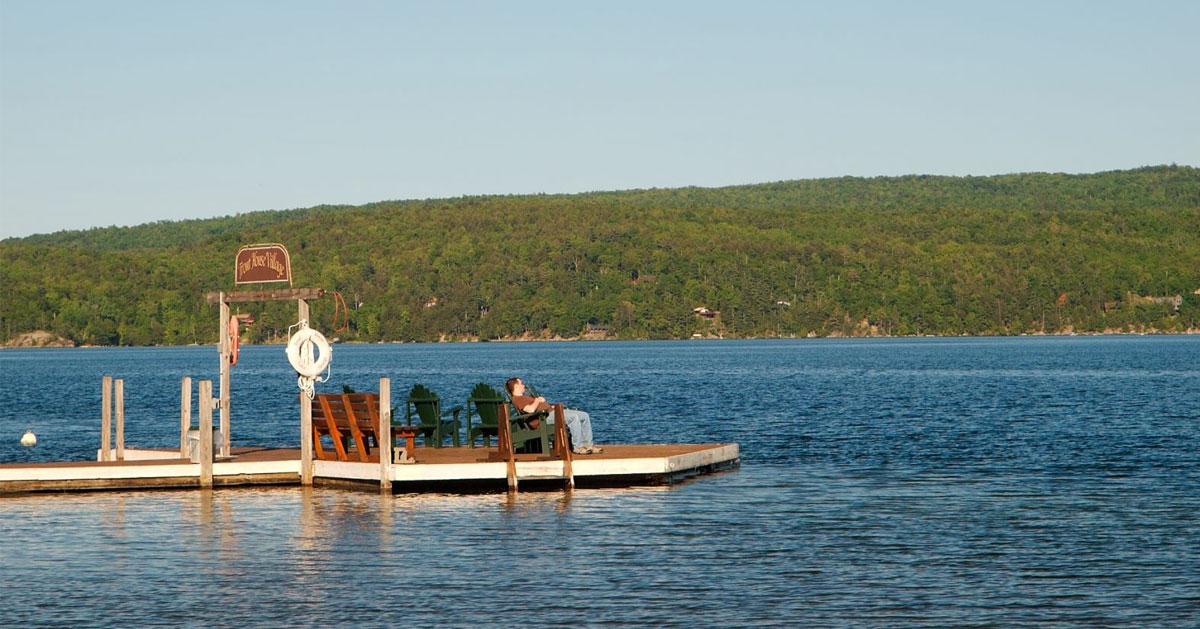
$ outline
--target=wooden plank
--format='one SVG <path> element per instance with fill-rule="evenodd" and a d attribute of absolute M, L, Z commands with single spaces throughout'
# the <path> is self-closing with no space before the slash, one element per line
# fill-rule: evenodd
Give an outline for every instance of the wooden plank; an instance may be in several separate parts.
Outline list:
<path fill-rule="evenodd" d="M 100 461 L 111 461 L 111 423 L 112 419 L 111 415 L 112 397 L 112 377 L 107 375 L 102 377 L 102 415 Z"/>
<path fill-rule="evenodd" d="M 737 444 L 662 444 L 650 445 L 608 445 L 604 454 L 581 459 L 577 485 L 604 487 L 670 483 L 695 475 L 737 467 L 740 453 Z M 45 463 L 0 463 L 0 493 L 13 492 L 155 486 L 199 487 L 199 466 L 182 459 L 111 462 L 80 461 Z M 399 492 L 420 491 L 449 492 L 504 487 L 506 468 L 498 459 L 484 461 L 477 450 L 458 448 L 429 449 L 427 464 L 393 466 L 394 487 Z M 298 484 L 298 449 L 235 448 L 236 462 L 213 463 L 213 487 L 263 483 Z M 379 468 L 374 464 L 334 462 L 317 462 L 315 483 L 325 484 L 336 479 L 357 483 L 360 488 L 379 490 Z M 547 461 L 542 453 L 516 455 L 522 481 L 529 477 L 557 478 L 558 461 Z M 127 458 L 135 455 L 127 448 Z"/>
<path fill-rule="evenodd" d="M 191 409 L 192 387 L 191 377 L 183 377 L 181 383 L 180 427 L 180 457 L 187 457 L 187 434 L 191 426 Z"/>
<path fill-rule="evenodd" d="M 354 405 L 349 394 L 342 394 L 340 397 L 342 405 L 340 412 L 344 412 L 349 432 L 358 453 L 359 462 L 369 462 L 369 456 L 368 437 L 362 431 L 359 423 L 360 419 L 358 415 L 355 411 Z"/>
<path fill-rule="evenodd" d="M 304 300 L 309 299 L 321 299 L 325 293 L 325 288 L 288 288 L 283 289 L 248 291 L 220 292 L 211 292 L 206 294 L 206 300 L 211 305 L 221 303 L 222 299 L 227 303 Z"/>
<path fill-rule="evenodd" d="M 349 431 L 344 412 L 340 405 L 335 409 L 333 400 L 340 401 L 340 397 L 333 394 L 320 394 L 315 397 L 317 407 L 320 411 L 321 417 L 324 418 L 326 427 L 333 443 L 338 461 L 348 461 L 349 457 L 346 448 L 348 436 L 344 438 L 340 428 L 345 427 Z M 312 400 L 310 400 L 310 408 L 312 408 Z"/>
<path fill-rule="evenodd" d="M 199 439 L 200 487 L 210 489 L 213 485 L 212 416 L 213 404 L 211 380 L 200 380 L 199 385 Z"/>
<path fill-rule="evenodd" d="M 125 457 L 124 438 L 124 382 L 122 377 L 114 380 L 115 411 L 116 453 L 116 460 L 123 461 Z"/>
<path fill-rule="evenodd" d="M 380 463 L 380 483 L 381 491 L 386 490 L 389 494 L 391 490 L 390 468 L 393 449 L 393 439 L 391 429 L 391 411 L 390 378 L 379 378 L 379 391 L 380 407 L 378 412 L 379 422 L 376 434 Z"/>

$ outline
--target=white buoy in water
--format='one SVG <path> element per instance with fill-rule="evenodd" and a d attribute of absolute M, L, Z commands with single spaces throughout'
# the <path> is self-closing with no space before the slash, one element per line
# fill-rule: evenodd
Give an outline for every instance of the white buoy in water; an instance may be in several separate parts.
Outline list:
<path fill-rule="evenodd" d="M 37 438 L 32 430 L 27 430 L 23 435 L 21 439 L 21 443 L 23 446 L 30 447 L 34 446 L 37 442 Z"/>

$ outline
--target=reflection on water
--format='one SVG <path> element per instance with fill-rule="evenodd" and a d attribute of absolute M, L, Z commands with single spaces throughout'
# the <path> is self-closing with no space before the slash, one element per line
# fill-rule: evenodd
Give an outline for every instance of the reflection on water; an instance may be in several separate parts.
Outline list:
<path fill-rule="evenodd" d="M 435 625 L 864 626 L 961 625 L 1197 626 L 1200 604 L 1200 338 L 999 339 L 814 342 L 356 347 L 339 350 L 349 383 L 364 390 L 382 372 L 398 383 L 421 378 L 441 392 L 466 391 L 477 380 L 524 373 L 569 400 L 586 400 L 601 441 L 735 441 L 742 445 L 742 469 L 667 487 L 465 495 L 384 495 L 372 490 L 265 488 L 37 495 L 0 498 L 0 619 L 12 625 Z M 49 453 L 70 449 L 78 421 L 60 407 L 30 397 L 59 378 L 85 380 L 86 356 L 146 371 L 127 379 L 127 390 L 147 392 L 176 359 L 213 363 L 210 348 L 156 351 L 55 353 L 40 367 L 35 352 L 1 353 L 0 432 L 24 432 L 12 409 L 41 407 Z M 292 439 L 294 416 L 265 404 L 239 425 L 252 443 Z M 269 347 L 243 357 L 256 373 L 271 373 Z M 155 401 L 147 396 L 128 403 L 132 419 L 149 415 Z M 0 458 L 43 456 L 0 444 Z M 130 432 L 152 440 L 156 424 L 142 420 Z M 162 420 L 163 442 L 176 429 L 171 414 Z"/>

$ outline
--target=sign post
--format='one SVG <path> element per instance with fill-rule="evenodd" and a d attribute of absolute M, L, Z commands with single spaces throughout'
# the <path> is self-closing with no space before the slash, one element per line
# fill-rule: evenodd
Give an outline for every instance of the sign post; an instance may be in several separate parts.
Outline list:
<path fill-rule="evenodd" d="M 287 249 L 282 244 L 267 243 L 243 246 L 238 250 L 235 260 L 235 285 L 274 283 L 287 283 L 289 288 L 207 293 L 207 302 L 220 306 L 220 341 L 218 347 L 220 359 L 220 393 L 215 406 L 220 410 L 221 456 L 231 456 L 230 413 L 230 374 L 232 346 L 235 341 L 231 338 L 229 303 L 242 302 L 297 300 L 300 319 L 308 319 L 308 299 L 320 299 L 325 290 L 317 288 L 291 288 L 292 281 L 290 259 Z M 302 483 L 308 485 L 312 484 L 311 402 L 301 394 Z"/>

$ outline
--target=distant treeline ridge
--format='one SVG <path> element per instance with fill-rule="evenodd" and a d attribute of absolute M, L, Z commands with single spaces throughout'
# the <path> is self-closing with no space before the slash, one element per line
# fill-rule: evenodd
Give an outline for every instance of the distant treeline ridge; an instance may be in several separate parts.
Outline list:
<path fill-rule="evenodd" d="M 387 341 L 571 337 L 648 338 L 874 335 L 960 335 L 1122 331 L 1182 332 L 1200 327 L 1200 169 L 1184 166 L 1161 166 L 1083 175 L 1033 173 L 983 177 L 920 176 L 807 180 L 717 188 L 658 189 L 564 195 L 491 196 L 259 212 L 230 217 L 56 233 L 0 241 L 0 343 L 32 330 L 47 330 L 80 344 L 121 345 L 213 343 L 218 337 L 216 309 L 203 300 L 206 292 L 232 289 L 234 254 L 243 243 L 280 242 L 290 249 L 296 285 L 338 290 L 349 304 L 349 329 L 333 333 L 333 300 L 312 303 L 314 326 L 346 341 Z M 294 303 L 242 304 L 256 319 L 242 334 L 252 342 L 279 341 L 296 318 Z"/>

